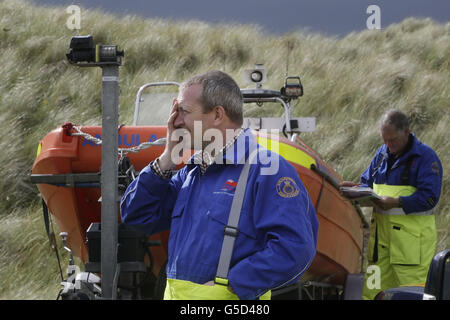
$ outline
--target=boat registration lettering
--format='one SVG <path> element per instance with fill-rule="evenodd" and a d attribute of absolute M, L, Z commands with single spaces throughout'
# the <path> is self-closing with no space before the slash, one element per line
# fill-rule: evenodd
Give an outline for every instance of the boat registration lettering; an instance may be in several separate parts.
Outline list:
<path fill-rule="evenodd" d="M 141 135 L 139 134 L 118 134 L 118 146 L 137 146 L 141 144 Z M 98 146 L 98 145 L 91 141 L 84 139 L 83 139 L 81 147 L 88 145 L 93 146 Z M 153 142 L 157 140 L 158 139 L 156 135 L 152 134 L 147 141 L 149 142 Z M 97 139 L 101 139 L 101 134 L 97 134 L 95 135 Z"/>

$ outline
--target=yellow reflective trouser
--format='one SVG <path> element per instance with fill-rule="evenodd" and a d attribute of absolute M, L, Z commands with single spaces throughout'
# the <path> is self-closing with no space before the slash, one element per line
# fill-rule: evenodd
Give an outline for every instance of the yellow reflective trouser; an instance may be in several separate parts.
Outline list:
<path fill-rule="evenodd" d="M 374 208 L 371 227 L 368 251 L 368 265 L 363 288 L 363 299 L 373 299 L 378 292 L 391 288 L 410 285 L 415 286 L 425 284 L 430 263 L 435 253 L 436 241 L 436 235 L 435 216 L 427 213 L 403 214 L 389 214 L 389 210 L 380 213 Z M 417 190 L 413 187 L 407 186 L 374 185 L 374 190 L 378 195 L 395 197 L 402 196 L 409 196 Z"/>
<path fill-rule="evenodd" d="M 238 296 L 234 294 L 228 290 L 227 286 L 216 284 L 212 286 L 205 285 L 194 283 L 189 281 L 174 279 L 167 279 L 166 289 L 164 295 L 164 300 L 239 300 Z M 270 300 L 271 295 L 271 291 L 267 291 L 264 295 L 260 296 L 259 300 Z"/>

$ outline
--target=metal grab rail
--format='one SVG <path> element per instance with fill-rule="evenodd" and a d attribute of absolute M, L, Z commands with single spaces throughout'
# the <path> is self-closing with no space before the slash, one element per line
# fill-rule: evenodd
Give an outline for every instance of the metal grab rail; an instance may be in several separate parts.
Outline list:
<path fill-rule="evenodd" d="M 140 87 L 137 94 L 135 104 L 135 110 L 134 115 L 133 126 L 136 126 L 137 124 L 138 117 L 140 108 L 141 97 L 144 90 L 149 87 L 158 86 L 162 86 L 175 85 L 179 87 L 181 83 L 176 82 L 169 81 L 165 82 L 154 82 L 145 84 Z"/>
<path fill-rule="evenodd" d="M 289 103 L 287 103 L 282 99 L 278 97 L 258 98 L 245 98 L 244 96 L 244 103 L 254 103 L 275 102 L 280 102 L 284 109 L 284 113 L 286 124 L 286 132 L 288 136 L 288 137 L 291 141 L 295 141 L 296 137 L 296 134 L 292 135 L 291 126 L 290 119 L 291 121 L 290 107 Z"/>

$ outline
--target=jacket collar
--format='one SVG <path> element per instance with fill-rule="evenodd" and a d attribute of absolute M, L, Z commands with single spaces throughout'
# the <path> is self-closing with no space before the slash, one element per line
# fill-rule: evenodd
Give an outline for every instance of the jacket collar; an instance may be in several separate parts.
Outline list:
<path fill-rule="evenodd" d="M 396 160 L 405 160 L 411 157 L 412 156 L 420 155 L 420 152 L 419 147 L 420 143 L 419 141 L 413 133 L 410 133 L 410 138 L 409 138 L 411 142 L 407 142 L 412 144 L 411 145 L 409 149 L 409 150 L 405 151 L 407 152 L 403 154 Z M 382 153 L 383 157 L 387 159 L 392 156 L 389 152 L 389 151 L 386 145 L 383 145 Z"/>
<path fill-rule="evenodd" d="M 232 145 L 223 152 L 221 152 L 215 157 L 213 163 L 210 165 L 212 166 L 224 164 L 230 165 L 231 164 L 236 165 L 245 163 L 245 159 L 248 157 L 249 151 L 253 151 L 257 146 L 256 138 L 255 137 L 249 128 L 246 128 L 237 138 Z M 198 165 L 198 159 L 199 155 L 197 151 L 188 161 L 187 165 L 190 171 L 194 166 Z"/>
<path fill-rule="evenodd" d="M 254 150 L 257 146 L 256 138 L 248 127 L 238 138 L 235 142 L 232 147 L 227 150 L 222 159 L 224 164 L 232 164 L 236 165 L 245 163 L 245 160 L 248 156 L 249 152 Z M 216 162 L 219 164 L 221 163 L 218 161 Z"/>

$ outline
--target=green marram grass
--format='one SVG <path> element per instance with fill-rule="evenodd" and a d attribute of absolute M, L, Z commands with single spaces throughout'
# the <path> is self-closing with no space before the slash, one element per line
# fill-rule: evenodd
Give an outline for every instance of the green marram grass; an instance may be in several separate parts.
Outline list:
<path fill-rule="evenodd" d="M 438 251 L 449 247 L 450 207 L 449 167 L 450 155 L 448 128 L 450 119 L 450 23 L 439 24 L 429 19 L 408 19 L 382 30 L 368 30 L 350 34 L 340 39 L 300 31 L 288 33 L 282 36 L 265 35 L 257 25 L 211 25 L 196 21 L 171 21 L 159 19 L 144 19 L 134 16 L 119 17 L 82 8 L 80 34 L 92 34 L 96 43 L 119 44 L 125 51 L 124 65 L 120 69 L 120 123 L 132 124 L 135 95 L 139 87 L 146 82 L 169 80 L 181 81 L 192 75 L 212 69 L 220 69 L 232 75 L 243 86 L 241 72 L 257 63 L 264 63 L 270 75 L 265 87 L 277 89 L 283 84 L 288 58 L 290 75 L 301 75 L 306 93 L 293 109 L 293 116 L 316 116 L 316 132 L 301 134 L 304 141 L 314 149 L 347 180 L 357 180 L 382 142 L 378 132 L 378 120 L 384 111 L 393 108 L 401 109 L 410 115 L 413 130 L 420 140 L 433 147 L 441 159 L 444 169 L 444 178 L 441 200 L 437 208 Z M 65 55 L 71 37 L 80 33 L 66 28 L 67 15 L 64 7 L 36 7 L 23 0 L 5 0 L 0 2 L 0 63 L 2 70 L 0 85 L 0 124 L 2 131 L 0 142 L 0 163 L 2 175 L 0 184 L 0 299 L 51 299 L 57 297 L 60 279 L 56 259 L 45 234 L 37 188 L 28 181 L 38 143 L 50 131 L 67 121 L 85 125 L 99 125 L 101 117 L 101 69 L 74 68 L 66 62 Z M 252 110 L 253 115 L 282 116 L 281 108 Z M 64 269 L 67 265 L 67 257 L 58 241 Z"/>

